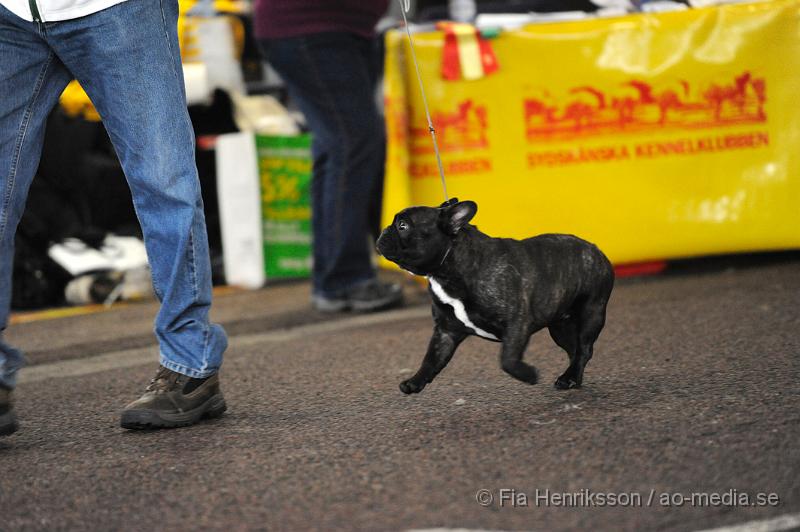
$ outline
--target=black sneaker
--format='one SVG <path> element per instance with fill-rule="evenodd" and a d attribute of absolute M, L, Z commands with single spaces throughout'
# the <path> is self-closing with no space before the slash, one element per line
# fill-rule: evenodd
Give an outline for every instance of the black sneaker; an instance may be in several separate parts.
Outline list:
<path fill-rule="evenodd" d="M 161 366 L 141 397 L 124 408 L 121 417 L 121 427 L 129 429 L 147 429 L 180 427 L 194 424 L 204 418 L 216 418 L 225 412 L 227 407 L 220 388 L 218 374 L 202 379 L 188 377 Z"/>
<path fill-rule="evenodd" d="M 403 303 L 403 292 L 400 285 L 392 283 L 383 283 L 375 279 L 361 284 L 345 292 L 342 296 L 332 298 L 316 295 L 312 296 L 312 304 L 315 309 L 322 312 L 338 312 L 348 310 L 359 312 L 369 312 L 389 309 L 399 306 Z"/>
<path fill-rule="evenodd" d="M 15 432 L 18 428 L 16 417 L 13 407 L 11 395 L 11 390 L 4 387 L 0 386 L 0 436 L 6 436 Z"/>

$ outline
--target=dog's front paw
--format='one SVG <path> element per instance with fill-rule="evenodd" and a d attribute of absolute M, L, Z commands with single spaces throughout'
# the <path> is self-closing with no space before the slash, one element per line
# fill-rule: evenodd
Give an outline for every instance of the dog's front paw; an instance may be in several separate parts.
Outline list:
<path fill-rule="evenodd" d="M 554 385 L 556 389 L 564 390 L 569 389 L 576 388 L 580 388 L 581 384 L 575 380 L 573 376 L 566 374 L 560 376 L 556 381 Z"/>
<path fill-rule="evenodd" d="M 400 383 L 399 387 L 401 391 L 405 394 L 412 394 L 421 392 L 425 388 L 425 383 L 419 382 L 412 378 L 407 380 Z"/>

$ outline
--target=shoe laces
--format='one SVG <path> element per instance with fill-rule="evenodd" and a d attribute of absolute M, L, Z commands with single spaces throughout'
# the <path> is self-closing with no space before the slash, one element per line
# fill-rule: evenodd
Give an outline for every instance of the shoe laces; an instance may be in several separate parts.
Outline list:
<path fill-rule="evenodd" d="M 162 366 L 161 366 L 153 379 L 151 380 L 146 389 L 147 392 L 158 391 L 167 391 L 174 385 L 180 375 Z"/>

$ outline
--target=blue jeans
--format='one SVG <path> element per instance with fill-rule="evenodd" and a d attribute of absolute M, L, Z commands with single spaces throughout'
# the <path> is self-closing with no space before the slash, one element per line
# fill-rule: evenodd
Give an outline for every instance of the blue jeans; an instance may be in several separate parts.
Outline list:
<path fill-rule="evenodd" d="M 377 65 L 373 41 L 353 34 L 332 32 L 298 37 L 261 41 L 261 47 L 268 61 L 283 79 L 291 96 L 305 116 L 312 134 L 313 173 L 312 190 L 312 218 L 314 255 L 313 288 L 315 294 L 327 297 L 338 297 L 348 289 L 375 278 L 370 235 L 370 214 L 379 198 L 379 193 L 383 180 L 385 149 L 385 129 L 375 101 Z"/>
<path fill-rule="evenodd" d="M 40 24 L 24 21 L 0 5 L 0 385 L 14 387 L 16 374 L 24 359 L 20 351 L 1 341 L 9 317 L 14 236 L 41 153 L 45 120 L 70 79 L 77 79 L 93 101 L 113 142 L 133 195 L 135 208 L 142 228 L 152 272 L 155 294 L 162 303 L 154 328 L 160 347 L 161 365 L 191 377 L 205 377 L 218 371 L 228 341 L 222 328 L 209 322 L 208 314 L 211 303 L 211 272 L 205 220 L 194 156 L 194 136 L 187 110 L 177 36 L 177 2 L 173 0 L 129 0 L 91 15 L 67 21 Z"/>

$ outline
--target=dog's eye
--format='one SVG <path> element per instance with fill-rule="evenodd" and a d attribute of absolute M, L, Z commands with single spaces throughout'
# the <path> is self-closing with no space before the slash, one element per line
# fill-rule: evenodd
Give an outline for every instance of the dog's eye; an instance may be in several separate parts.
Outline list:
<path fill-rule="evenodd" d="M 397 227 L 398 231 L 406 231 L 410 228 L 407 222 L 403 220 L 401 220 L 397 222 Z"/>

